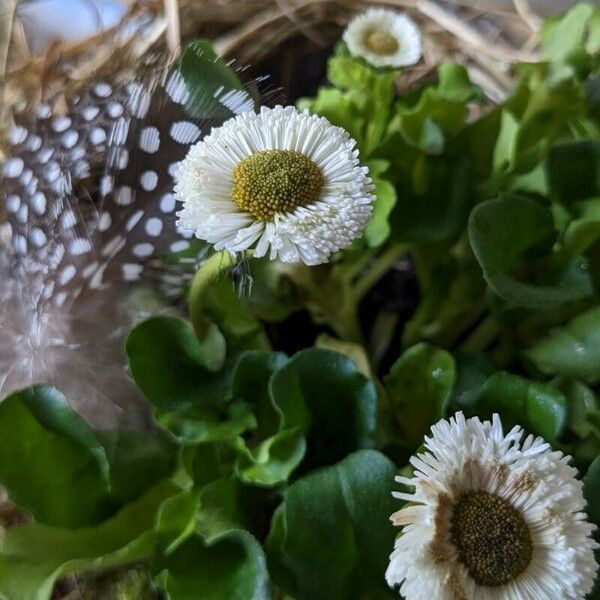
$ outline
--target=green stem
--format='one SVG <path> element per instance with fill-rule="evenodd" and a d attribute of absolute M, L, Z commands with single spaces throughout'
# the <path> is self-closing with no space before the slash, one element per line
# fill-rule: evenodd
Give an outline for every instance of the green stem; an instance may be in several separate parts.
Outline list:
<path fill-rule="evenodd" d="M 364 345 L 364 336 L 359 322 L 358 311 L 360 302 L 364 296 L 371 288 L 393 265 L 406 249 L 404 245 L 394 244 L 389 247 L 378 257 L 373 257 L 372 253 L 366 251 L 365 256 L 358 257 L 350 263 L 342 264 L 333 269 L 330 273 L 329 285 L 324 286 L 313 279 L 312 272 L 308 271 L 301 284 L 308 293 L 310 298 L 307 306 L 317 321 L 329 324 L 340 339 Z M 370 267 L 356 283 L 352 283 L 356 276 L 371 263 Z"/>
<path fill-rule="evenodd" d="M 385 274 L 397 261 L 400 256 L 406 252 L 407 248 L 405 244 L 392 244 L 377 258 L 374 264 L 357 282 L 353 287 L 352 295 L 355 303 L 358 304 L 366 294 Z"/>
<path fill-rule="evenodd" d="M 486 349 L 497 337 L 499 330 L 498 324 L 494 317 L 489 314 L 478 326 L 461 346 L 461 350 L 468 352 L 477 352 Z"/>
<path fill-rule="evenodd" d="M 358 317 L 357 306 L 353 305 L 349 305 L 345 309 L 330 317 L 329 323 L 332 328 L 340 339 L 356 343 L 363 345 L 364 340 L 362 331 Z"/>
<path fill-rule="evenodd" d="M 189 303 L 190 319 L 198 337 L 201 341 L 208 333 L 210 324 L 205 317 L 203 311 L 203 298 L 208 288 L 220 274 L 228 269 L 235 264 L 236 259 L 227 252 L 217 252 L 204 262 L 193 278 L 190 288 L 189 297 Z"/>
<path fill-rule="evenodd" d="M 349 283 L 355 279 L 375 257 L 375 252 L 372 250 L 366 250 L 358 255 L 354 255 L 341 263 L 341 272 L 343 273 L 342 278 L 344 281 Z M 333 272 L 336 273 L 336 267 L 334 267 Z"/>
<path fill-rule="evenodd" d="M 505 368 L 514 360 L 517 353 L 515 350 L 514 346 L 507 341 L 501 339 L 500 344 L 489 353 L 489 355 L 496 364 L 501 368 Z"/>

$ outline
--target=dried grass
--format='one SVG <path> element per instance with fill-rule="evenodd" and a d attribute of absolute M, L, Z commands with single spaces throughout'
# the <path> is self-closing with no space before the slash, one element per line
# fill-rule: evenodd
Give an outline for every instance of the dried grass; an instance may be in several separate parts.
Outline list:
<path fill-rule="evenodd" d="M 436 0 L 163 0 L 133 0 L 125 17 L 116 27 L 78 43 L 55 42 L 44 55 L 33 56 L 28 46 L 22 26 L 14 10 L 15 0 L 5 0 L 6 7 L 0 29 L 0 75 L 3 81 L 0 110 L 0 130 L 10 126 L 12 111 L 25 110 L 39 102 L 51 98 L 59 105 L 88 81 L 99 78 L 126 79 L 134 72 L 142 57 L 151 50 L 178 52 L 181 43 L 198 36 L 210 37 L 222 55 L 253 65 L 258 69 L 276 58 L 290 72 L 279 79 L 303 78 L 303 62 L 294 61 L 294 55 L 304 56 L 320 52 L 318 59 L 323 62 L 324 50 L 331 47 L 339 37 L 341 30 L 355 12 L 372 5 L 386 5 L 407 11 L 419 22 L 425 34 L 424 58 L 419 65 L 403 74 L 399 81 L 399 87 L 415 85 L 421 78 L 431 77 L 433 69 L 441 60 L 453 60 L 467 66 L 474 81 L 480 85 L 491 103 L 501 100 L 513 84 L 513 63 L 520 61 L 535 61 L 541 19 L 530 7 L 527 0 L 500 1 Z"/>

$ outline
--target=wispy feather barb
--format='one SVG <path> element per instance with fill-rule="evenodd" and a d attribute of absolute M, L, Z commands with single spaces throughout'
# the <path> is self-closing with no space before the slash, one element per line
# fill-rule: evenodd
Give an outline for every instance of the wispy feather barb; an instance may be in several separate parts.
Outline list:
<path fill-rule="evenodd" d="M 71 102 L 66 114 L 56 114 L 48 103 L 39 106 L 34 117 L 24 118 L 10 134 L 11 153 L 3 167 L 2 192 L 7 221 L 3 226 L 3 237 L 11 241 L 0 250 L 0 301 L 4 307 L 0 319 L 0 398 L 31 383 L 46 382 L 58 387 L 84 416 L 96 424 L 105 426 L 123 418 L 139 422 L 143 411 L 136 409 L 136 394 L 126 374 L 122 349 L 123 337 L 136 320 L 148 314 L 136 298 L 135 311 L 127 293 L 129 282 L 156 283 L 157 263 L 163 255 L 188 249 L 190 236 L 176 230 L 172 174 L 192 144 L 199 140 L 216 120 L 191 119 L 185 107 L 190 93 L 178 70 L 165 66 L 153 69 L 150 75 L 122 87 L 99 81 Z"/>

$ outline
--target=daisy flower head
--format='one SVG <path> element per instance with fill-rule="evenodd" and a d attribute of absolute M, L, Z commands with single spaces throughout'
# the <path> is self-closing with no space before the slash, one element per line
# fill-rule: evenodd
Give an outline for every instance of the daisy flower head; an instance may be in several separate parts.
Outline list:
<path fill-rule="evenodd" d="M 420 31 L 414 21 L 405 14 L 392 10 L 381 8 L 371 8 L 354 18 L 347 27 L 343 35 L 343 39 L 352 55 L 361 57 L 371 64 L 377 67 L 400 67 L 414 65 L 420 60 L 422 53 L 422 40 Z"/>
<path fill-rule="evenodd" d="M 571 458 L 551 449 L 543 439 L 530 435 L 523 439 L 523 430 L 517 426 L 505 435 L 498 415 L 486 422 L 457 413 L 451 420 L 442 420 L 432 427 L 432 436 L 425 439 L 426 452 L 412 457 L 413 477 L 396 477 L 399 483 L 415 490 L 411 493 L 395 492 L 394 496 L 410 503 L 390 517 L 393 523 L 403 528 L 395 543 L 386 574 L 389 586 L 400 585 L 400 592 L 406 600 L 509 600 L 582 600 L 592 589 L 597 567 L 594 557 L 593 525 L 587 522 L 582 482 L 576 478 L 577 471 L 568 465 Z"/>
<path fill-rule="evenodd" d="M 191 148 L 176 175 L 175 194 L 184 207 L 178 214 L 178 227 L 193 231 L 198 238 L 213 244 L 216 250 L 226 250 L 233 254 L 253 250 L 254 256 L 313 265 L 327 262 L 331 254 L 349 245 L 361 235 L 371 216 L 373 199 L 372 185 L 367 168 L 360 166 L 355 142 L 344 129 L 332 125 L 323 117 L 297 111 L 293 106 L 270 108 L 262 107 L 259 113 L 246 112 L 231 119 Z"/>

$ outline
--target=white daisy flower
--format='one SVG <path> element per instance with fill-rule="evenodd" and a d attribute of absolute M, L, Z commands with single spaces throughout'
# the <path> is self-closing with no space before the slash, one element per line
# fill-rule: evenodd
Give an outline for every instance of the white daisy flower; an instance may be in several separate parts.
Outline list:
<path fill-rule="evenodd" d="M 298 112 L 295 108 L 278 106 L 272 109 L 263 107 L 259 114 L 247 112 L 229 120 L 192 148 L 178 170 L 175 189 L 177 199 L 184 203 L 179 215 L 178 227 L 194 231 L 195 236 L 214 245 L 215 249 L 237 253 L 252 249 L 256 258 L 269 254 L 271 260 L 278 258 L 285 262 L 303 262 L 311 266 L 326 262 L 332 253 L 347 246 L 361 235 L 371 215 L 373 196 L 371 192 L 373 187 L 366 168 L 359 165 L 356 143 L 345 130 L 331 125 L 325 118 Z"/>
<path fill-rule="evenodd" d="M 420 60 L 422 53 L 422 40 L 420 32 L 414 21 L 406 15 L 396 11 L 380 8 L 373 8 L 367 10 L 352 20 L 347 27 L 343 35 L 343 39 L 352 55 L 361 57 L 376 67 L 401 67 L 415 64 Z"/>
<path fill-rule="evenodd" d="M 491 423 L 457 414 L 450 421 L 442 420 L 432 427 L 432 436 L 425 439 L 426 452 L 410 459 L 415 470 L 413 478 L 397 477 L 398 483 L 415 488 L 413 493 L 395 492 L 394 496 L 410 503 L 390 517 L 392 522 L 404 528 L 396 541 L 386 574 L 388 585 L 400 585 L 400 593 L 408 600 L 501 600 L 566 600 L 583 599 L 592 589 L 597 567 L 593 552 L 597 545 L 591 537 L 595 527 L 586 521 L 582 484 L 576 477 L 576 470 L 568 465 L 570 458 L 557 451 L 552 451 L 544 440 L 530 435 L 522 441 L 523 431 L 517 426 L 505 436 L 497 414 Z"/>

